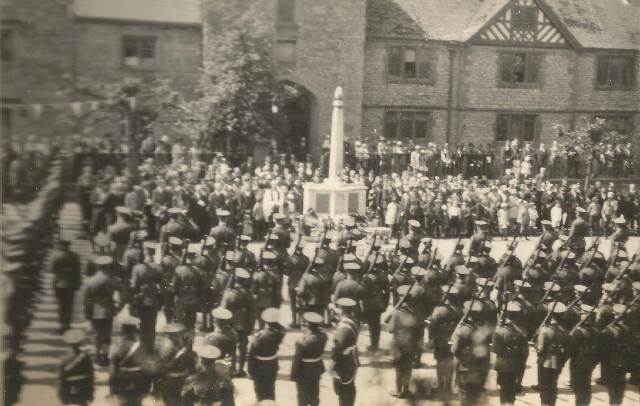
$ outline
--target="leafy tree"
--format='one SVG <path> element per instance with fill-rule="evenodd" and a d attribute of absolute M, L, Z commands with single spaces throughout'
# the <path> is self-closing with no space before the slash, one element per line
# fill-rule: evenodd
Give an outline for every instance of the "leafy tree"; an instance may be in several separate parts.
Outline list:
<path fill-rule="evenodd" d="M 167 88 L 161 90 L 167 96 L 165 106 L 174 112 L 174 126 L 177 131 L 189 136 L 194 144 L 201 149 L 222 150 L 229 155 L 244 155 L 252 140 L 259 138 L 269 138 L 277 135 L 273 106 L 280 106 L 286 94 L 285 87 L 277 80 L 271 58 L 272 36 L 270 18 L 264 18 L 265 14 L 261 8 L 261 2 L 249 2 L 242 0 L 213 0 L 214 4 L 209 7 L 210 12 L 205 16 L 211 28 L 205 31 L 203 45 L 203 63 L 197 88 L 197 98 L 190 100 Z"/>

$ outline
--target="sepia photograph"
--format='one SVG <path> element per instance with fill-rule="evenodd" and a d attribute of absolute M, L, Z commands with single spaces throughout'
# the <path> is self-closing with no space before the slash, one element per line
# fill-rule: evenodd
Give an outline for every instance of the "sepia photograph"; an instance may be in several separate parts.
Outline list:
<path fill-rule="evenodd" d="M 640 0 L 0 0 L 0 310 L 2 406 L 640 406 Z"/>

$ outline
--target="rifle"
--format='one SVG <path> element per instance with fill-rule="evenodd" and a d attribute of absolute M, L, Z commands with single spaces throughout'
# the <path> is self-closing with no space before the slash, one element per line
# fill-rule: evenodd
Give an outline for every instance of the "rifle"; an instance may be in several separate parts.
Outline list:
<path fill-rule="evenodd" d="M 199 253 L 199 256 L 203 256 L 205 251 L 206 245 L 206 241 L 208 237 L 209 236 L 205 234 L 202 238 L 202 241 Z"/>
<path fill-rule="evenodd" d="M 533 339 L 536 339 L 541 330 L 548 322 L 551 315 L 554 311 L 558 301 L 554 301 L 551 307 L 545 316 L 545 317 L 535 332 L 532 336 Z M 532 342 L 528 343 L 531 345 L 535 345 L 536 344 Z"/>
<path fill-rule="evenodd" d="M 507 248 L 507 251 L 511 253 L 499 264 L 499 266 L 503 266 L 507 264 L 509 260 L 512 256 L 514 251 L 518 244 L 517 240 L 515 239 L 518 237 L 514 237 L 510 244 Z"/>
<path fill-rule="evenodd" d="M 450 283 L 445 293 L 441 298 L 436 306 L 436 307 L 441 305 L 445 303 L 446 299 L 447 300 L 451 290 L 452 289 L 454 284 L 452 283 Z"/>
<path fill-rule="evenodd" d="M 185 239 L 183 242 L 183 251 L 180 260 L 180 264 L 186 264 L 186 260 L 187 258 L 190 241 L 189 239 Z"/>
<path fill-rule="evenodd" d="M 454 250 L 453 255 L 455 255 L 458 251 L 458 247 L 462 239 L 462 236 L 459 236 L 456 241 L 455 245 L 454 246 Z"/>
<path fill-rule="evenodd" d="M 570 336 L 574 335 L 577 330 L 584 324 L 591 315 L 592 314 L 596 311 L 597 307 L 598 306 L 593 306 L 584 318 L 579 321 L 573 328 L 569 333 L 569 337 Z"/>
<path fill-rule="evenodd" d="M 365 257 L 365 261 L 368 260 L 369 256 L 370 256 L 377 241 L 378 235 L 376 234 L 374 234 L 373 239 L 373 241 Z"/>
<path fill-rule="evenodd" d="M 627 266 L 625 266 L 618 275 L 614 278 L 612 282 L 616 282 L 621 279 L 635 261 L 638 255 L 637 251 L 633 256 L 628 262 Z M 608 269 L 605 275 L 605 280 L 609 273 L 610 273 Z"/>
<path fill-rule="evenodd" d="M 585 291 L 583 292 L 571 301 L 567 306 L 568 309 L 570 309 L 583 299 L 586 295 L 592 288 L 592 286 L 587 286 Z"/>
<path fill-rule="evenodd" d="M 335 272 L 335 273 L 340 272 L 342 271 L 344 260 L 344 256 L 346 252 L 346 249 L 344 248 L 340 248 L 341 252 L 341 254 L 339 257 Z"/>
<path fill-rule="evenodd" d="M 640 301 L 640 295 L 638 295 L 626 306 L 624 312 L 616 317 L 613 321 L 608 324 L 607 327 L 612 327 L 621 322 L 630 312 L 633 308 L 634 305 Z"/>
<path fill-rule="evenodd" d="M 373 260 L 369 264 L 369 266 L 365 274 L 371 273 L 377 262 L 380 252 L 378 249 L 375 253 Z"/>
<path fill-rule="evenodd" d="M 594 258 L 597 251 L 598 251 L 598 247 L 600 242 L 600 237 L 599 236 L 589 248 L 589 250 L 584 254 L 588 253 L 592 253 L 588 261 L 580 266 L 578 270 L 580 271 L 581 270 L 590 266 Z"/>
<path fill-rule="evenodd" d="M 397 238 L 393 253 L 393 255 L 396 255 L 399 249 L 401 237 L 401 231 L 398 231 L 397 236 Z"/>

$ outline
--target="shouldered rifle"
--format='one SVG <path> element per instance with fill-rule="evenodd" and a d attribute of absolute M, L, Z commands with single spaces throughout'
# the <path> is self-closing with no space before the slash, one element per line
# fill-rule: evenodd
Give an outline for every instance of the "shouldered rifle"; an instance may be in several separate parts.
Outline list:
<path fill-rule="evenodd" d="M 270 242 L 271 240 L 272 231 L 271 227 L 268 231 L 267 235 L 266 235 L 264 247 L 263 249 L 267 249 Z"/>
<path fill-rule="evenodd" d="M 409 287 L 405 293 L 398 301 L 394 306 L 391 312 L 390 312 L 384 317 L 383 322 L 385 324 L 389 322 L 394 312 L 398 310 L 406 301 L 409 296 L 411 291 L 416 284 L 417 284 L 417 280 L 414 278 Z"/>
<path fill-rule="evenodd" d="M 407 260 L 409 257 L 407 254 L 402 260 L 399 265 L 393 273 L 394 276 L 398 275 L 402 270 L 405 265 Z"/>
<path fill-rule="evenodd" d="M 202 241 L 199 253 L 200 256 L 203 256 L 205 251 L 206 245 L 206 241 L 208 237 L 209 236 L 205 234 L 202 238 Z"/>
<path fill-rule="evenodd" d="M 532 336 L 532 339 L 537 339 L 537 337 L 544 326 L 546 326 L 552 314 L 553 313 L 558 302 L 554 301 L 551 307 L 547 312 L 545 316 L 545 317 Z M 529 343 L 531 345 L 535 345 L 534 341 Z"/>
<path fill-rule="evenodd" d="M 511 258 L 516 247 L 517 247 L 518 243 L 516 239 L 518 237 L 514 237 L 510 244 L 507 248 L 507 252 L 509 252 L 509 254 L 500 262 L 499 266 L 505 266 Z"/>
<path fill-rule="evenodd" d="M 398 231 L 397 236 L 396 243 L 394 248 L 393 255 L 396 255 L 399 250 L 401 237 L 402 234 L 401 231 Z"/>
<path fill-rule="evenodd" d="M 377 241 L 378 235 L 376 234 L 374 234 L 372 243 L 368 250 L 366 255 L 365 257 L 365 261 L 368 261 L 369 256 L 370 256 Z"/>
<path fill-rule="evenodd" d="M 343 267 L 344 260 L 344 256 L 346 252 L 346 249 L 344 248 L 338 248 L 341 250 L 341 254 L 338 259 L 337 265 L 335 271 L 336 272 L 341 272 Z"/>
<path fill-rule="evenodd" d="M 180 263 L 182 264 L 186 264 L 186 262 L 188 254 L 190 241 L 189 239 L 185 239 L 183 242 L 183 251 L 180 259 Z"/>
<path fill-rule="evenodd" d="M 534 250 L 530 255 L 526 262 L 525 261 L 525 266 L 523 270 L 523 275 L 530 268 L 538 257 L 539 254 L 542 249 L 542 238 L 541 236 Z"/>
<path fill-rule="evenodd" d="M 634 263 L 638 255 L 637 251 L 628 262 L 627 264 L 613 280 L 612 282 L 616 282 L 622 278 Z M 609 269 L 605 274 L 605 278 L 609 273 Z"/>
<path fill-rule="evenodd" d="M 585 291 L 576 296 L 567 306 L 567 309 L 570 309 L 580 302 L 589 292 L 592 288 L 592 285 L 588 285 L 590 286 L 587 286 Z"/>
<path fill-rule="evenodd" d="M 589 311 L 572 329 L 569 333 L 569 337 L 570 336 L 574 335 L 579 328 L 584 324 L 591 315 L 592 314 L 596 311 L 597 307 L 598 306 L 593 306 Z"/>
<path fill-rule="evenodd" d="M 459 236 L 456 241 L 454 248 L 453 255 L 456 255 L 459 251 L 458 246 L 459 246 L 462 239 L 462 236 Z"/>
<path fill-rule="evenodd" d="M 600 242 L 600 237 L 598 237 L 585 253 L 585 254 L 582 255 L 589 254 L 590 254 L 589 260 L 579 266 L 579 270 L 578 268 L 579 271 L 590 266 L 595 256 L 598 251 L 598 247 Z"/>
<path fill-rule="evenodd" d="M 446 301 L 447 300 L 451 290 L 453 287 L 454 283 L 453 282 L 448 285 L 447 289 L 444 294 L 440 299 L 436 307 L 439 306 L 443 305 Z"/>
<path fill-rule="evenodd" d="M 376 265 L 380 252 L 379 250 L 376 250 L 373 260 L 373 261 L 370 262 L 368 268 L 365 273 L 366 274 L 367 274 L 371 273 Z"/>

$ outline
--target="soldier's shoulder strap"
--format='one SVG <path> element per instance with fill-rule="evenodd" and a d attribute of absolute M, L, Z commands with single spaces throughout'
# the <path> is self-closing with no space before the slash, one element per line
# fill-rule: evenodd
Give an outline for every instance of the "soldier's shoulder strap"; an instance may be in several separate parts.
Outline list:
<path fill-rule="evenodd" d="M 141 345 L 140 341 L 135 341 L 137 342 L 134 342 L 125 356 L 122 360 L 121 363 L 122 364 L 126 363 L 136 352 L 140 346 Z"/>
<path fill-rule="evenodd" d="M 81 352 L 74 358 L 68 363 L 64 366 L 64 372 L 68 372 L 72 370 L 87 356 L 87 354 L 83 352 Z"/>

